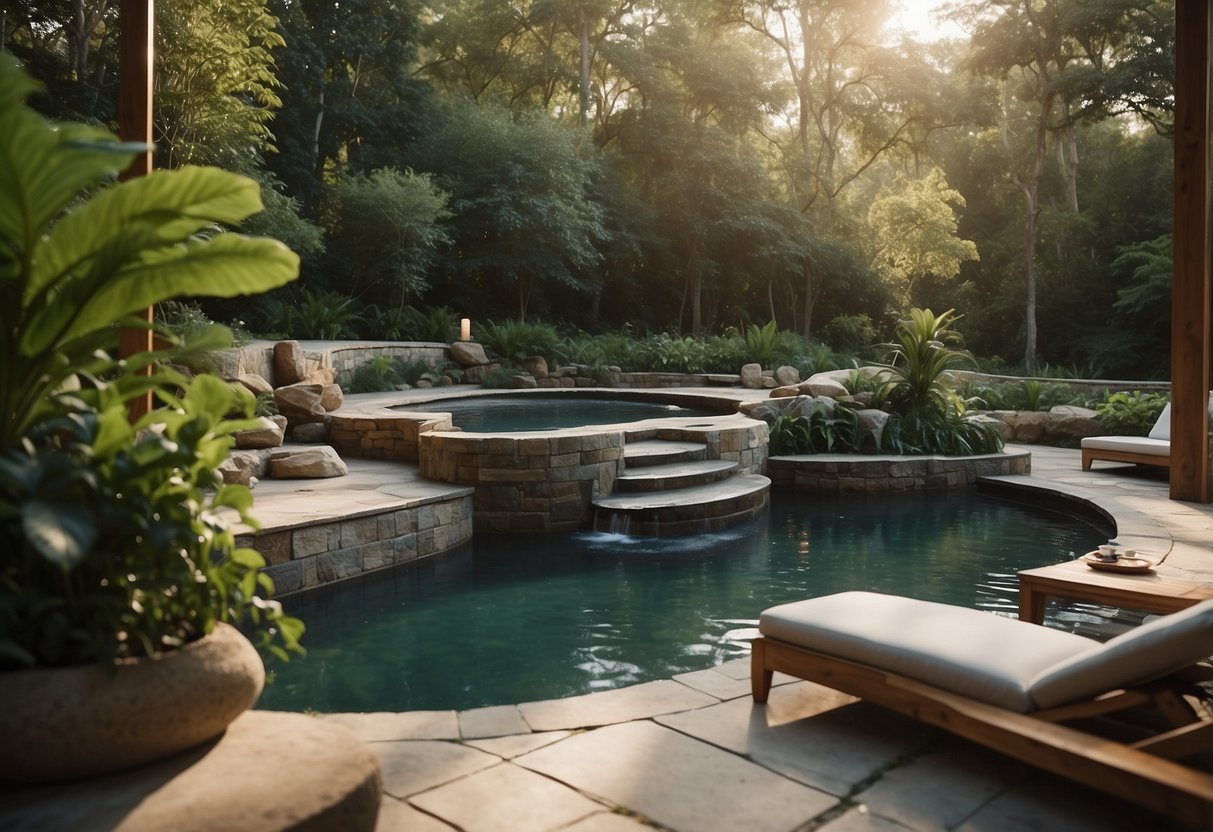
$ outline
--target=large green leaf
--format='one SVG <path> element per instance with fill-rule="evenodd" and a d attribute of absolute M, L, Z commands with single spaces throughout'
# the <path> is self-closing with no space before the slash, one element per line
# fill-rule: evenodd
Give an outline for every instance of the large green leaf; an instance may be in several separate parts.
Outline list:
<path fill-rule="evenodd" d="M 132 232 L 137 224 L 144 233 L 138 241 L 141 246 L 152 247 L 180 242 L 215 222 L 234 224 L 261 210 L 260 188 L 253 180 L 214 168 L 186 167 L 178 170 L 155 172 L 104 190 L 60 221 L 39 249 L 39 255 L 25 294 L 31 297 L 65 272 L 74 269 L 114 243 L 116 238 L 127 241 L 127 254 L 123 259 L 139 257 L 140 251 L 131 249 Z M 118 268 L 126 264 L 121 262 L 110 264 Z"/>
<path fill-rule="evenodd" d="M 27 323 L 19 345 L 24 354 L 33 354 L 49 348 L 54 344 L 85 334 L 161 301 L 178 297 L 229 297 L 259 293 L 285 284 L 298 275 L 299 258 L 279 242 L 264 238 L 251 238 L 232 233 L 226 233 L 208 240 L 191 240 L 184 244 L 145 253 L 143 261 L 116 274 L 88 296 L 74 296 L 71 292 L 44 308 Z"/>
<path fill-rule="evenodd" d="M 97 532 L 93 517 L 84 509 L 75 503 L 40 500 L 35 498 L 27 501 L 22 505 L 22 523 L 26 538 L 44 558 L 66 572 L 78 565 L 87 555 L 95 541 Z"/>

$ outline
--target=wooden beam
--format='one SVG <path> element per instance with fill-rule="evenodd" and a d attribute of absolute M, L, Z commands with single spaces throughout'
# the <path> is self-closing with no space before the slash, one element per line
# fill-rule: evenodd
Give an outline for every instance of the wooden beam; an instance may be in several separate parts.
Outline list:
<path fill-rule="evenodd" d="M 1213 349 L 1213 292 L 1210 269 L 1211 241 L 1210 229 L 1209 138 L 1210 55 L 1210 9 L 1208 0 L 1176 0 L 1173 283 L 1172 288 L 1172 397 L 1170 498 L 1205 503 L 1211 500 L 1208 405 Z"/>
<path fill-rule="evenodd" d="M 124 180 L 145 175 L 152 170 L 154 49 L 154 0 L 122 0 L 120 8 L 119 96 L 118 107 L 119 136 L 122 140 L 147 144 L 147 151 L 138 155 L 120 178 Z M 119 355 L 124 358 L 154 349 L 151 329 L 123 328 L 119 333 Z M 132 421 L 150 410 L 154 403 L 150 392 L 128 404 Z M 149 327 L 154 317 L 150 306 L 142 314 Z"/>

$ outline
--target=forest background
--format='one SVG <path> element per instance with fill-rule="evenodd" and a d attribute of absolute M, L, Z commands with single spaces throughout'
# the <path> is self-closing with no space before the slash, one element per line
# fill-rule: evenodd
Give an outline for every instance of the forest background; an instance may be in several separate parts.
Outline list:
<path fill-rule="evenodd" d="M 301 277 L 291 287 L 257 300 L 207 302 L 206 313 L 266 333 L 293 319 L 292 337 L 417 339 L 418 310 L 441 307 L 479 321 L 542 320 L 568 331 L 704 335 L 768 322 L 845 350 L 888 337 L 911 306 L 958 310 L 958 330 L 987 368 L 1036 372 L 1044 362 L 1087 377 L 1167 378 L 1169 362 L 1174 3 L 1145 0 L 977 0 L 940 6 L 934 34 L 901 28 L 924 4 L 858 0 L 158 0 L 157 13 L 156 126 L 158 165 L 212 164 L 259 179 L 267 209 L 245 228 L 280 238 L 304 257 Z M 0 41 L 46 88 L 35 104 L 52 117 L 113 125 L 117 119 L 117 0 L 1 0 Z M 298 331 L 310 306 L 322 331 Z"/>

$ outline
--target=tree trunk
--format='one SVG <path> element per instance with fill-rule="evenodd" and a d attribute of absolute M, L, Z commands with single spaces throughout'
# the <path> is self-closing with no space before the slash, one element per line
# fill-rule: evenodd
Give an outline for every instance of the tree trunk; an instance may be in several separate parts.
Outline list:
<path fill-rule="evenodd" d="M 804 285 L 803 319 L 802 317 L 803 330 L 802 334 L 807 343 L 811 336 L 811 325 L 813 308 L 815 300 L 815 293 L 814 278 L 810 261 L 806 256 L 803 267 Z"/>
<path fill-rule="evenodd" d="M 1058 149 L 1059 165 L 1064 177 L 1065 184 L 1066 204 L 1068 211 L 1078 215 L 1079 207 L 1077 189 L 1077 174 L 1079 161 L 1076 137 L 1074 127 L 1071 123 L 1065 127 L 1058 139 Z"/>
<path fill-rule="evenodd" d="M 583 5 L 579 10 L 580 55 L 579 124 L 583 129 L 587 125 L 589 102 L 589 52 L 588 23 L 585 9 Z"/>

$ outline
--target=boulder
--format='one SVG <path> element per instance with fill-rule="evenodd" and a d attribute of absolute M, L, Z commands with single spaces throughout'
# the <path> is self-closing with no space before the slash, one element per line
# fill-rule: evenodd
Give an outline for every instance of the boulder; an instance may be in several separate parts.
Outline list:
<path fill-rule="evenodd" d="M 261 416 L 258 420 L 259 427 L 238 431 L 234 434 L 235 448 L 243 450 L 248 449 L 271 448 L 281 446 L 284 440 L 284 431 L 273 419 Z"/>
<path fill-rule="evenodd" d="M 500 369 L 500 364 L 494 362 L 487 364 L 469 366 L 464 369 L 463 379 L 465 383 L 474 384 L 479 384 L 483 382 L 490 372 Z"/>
<path fill-rule="evenodd" d="M 320 395 L 320 403 L 322 408 L 327 412 L 331 412 L 340 408 L 343 402 L 343 392 L 340 386 L 335 383 L 330 383 L 322 385 Z"/>
<path fill-rule="evenodd" d="M 1051 408 L 1047 415 L 1045 434 L 1050 441 L 1078 440 L 1085 437 L 1100 435 L 1106 432 L 1099 423 L 1096 412 L 1087 408 L 1070 405 L 1061 405 Z"/>
<path fill-rule="evenodd" d="M 279 387 L 274 392 L 274 400 L 281 415 L 285 416 L 292 425 L 308 422 L 323 421 L 326 415 L 322 402 L 323 386 L 318 384 L 299 383 L 294 385 Z"/>
<path fill-rule="evenodd" d="M 419 389 L 428 389 L 434 387 L 433 382 L 425 378 L 417 379 L 415 386 Z"/>
<path fill-rule="evenodd" d="M 537 380 L 548 378 L 549 374 L 548 365 L 546 359 L 542 356 L 532 356 L 525 358 L 522 362 L 522 366 L 524 370 Z"/>
<path fill-rule="evenodd" d="M 325 385 L 334 384 L 336 380 L 336 370 L 331 367 L 318 367 L 310 370 L 302 381 L 309 383 L 315 383 Z"/>
<path fill-rule="evenodd" d="M 1048 414 L 1040 411 L 1017 411 L 1008 423 L 1011 429 L 1011 438 L 1016 442 L 1034 444 L 1041 442 L 1045 437 Z"/>
<path fill-rule="evenodd" d="M 326 445 L 302 449 L 292 449 L 275 452 L 269 458 L 269 473 L 271 477 L 281 479 L 308 478 L 331 478 L 348 474 L 348 467 L 331 446 Z"/>
<path fill-rule="evenodd" d="M 263 376 L 253 373 L 239 374 L 236 378 L 230 380 L 234 381 L 244 387 L 255 396 L 273 393 L 273 387 Z"/>
<path fill-rule="evenodd" d="M 276 342 L 273 349 L 275 382 L 278 387 L 296 384 L 304 380 L 308 373 L 306 357 L 302 348 L 298 342 L 293 340 Z"/>
<path fill-rule="evenodd" d="M 537 380 L 531 375 L 524 372 L 511 376 L 509 384 L 511 389 L 533 389 L 538 387 Z"/>
<path fill-rule="evenodd" d="M 449 348 L 451 359 L 461 367 L 468 368 L 489 364 L 489 359 L 482 345 L 474 342 L 457 341 L 451 344 Z"/>
<path fill-rule="evenodd" d="M 260 478 L 264 477 L 268 455 L 254 451 L 237 450 L 232 452 L 217 469 L 225 484 L 238 484 L 253 488 Z"/>
<path fill-rule="evenodd" d="M 849 390 L 829 373 L 818 373 L 797 385 L 799 391 L 802 395 L 817 396 L 826 396 L 833 398 L 849 395 Z"/>
<path fill-rule="evenodd" d="M 748 389 L 764 389 L 765 385 L 761 365 L 756 363 L 751 363 L 743 366 L 740 371 L 740 378 L 741 386 Z"/>
<path fill-rule="evenodd" d="M 839 403 L 833 398 L 826 396 L 802 396 L 793 401 L 792 411 L 804 418 L 808 419 L 817 411 L 824 411 L 826 418 L 832 418 Z"/>
<path fill-rule="evenodd" d="M 795 385 L 783 386 L 772 389 L 769 394 L 771 398 L 789 398 L 801 395 L 799 388 Z"/>
<path fill-rule="evenodd" d="M 328 439 L 328 426 L 322 422 L 311 422 L 297 425 L 291 430 L 291 437 L 294 442 L 305 444 L 313 444 L 326 443 Z"/>
<path fill-rule="evenodd" d="M 864 409 L 857 412 L 858 442 L 861 450 L 873 452 L 880 450 L 883 433 L 890 417 L 889 413 L 876 409 Z"/>
<path fill-rule="evenodd" d="M 786 386 L 798 384 L 801 380 L 800 374 L 798 369 L 789 365 L 782 365 L 774 371 L 774 380 L 778 386 Z"/>

